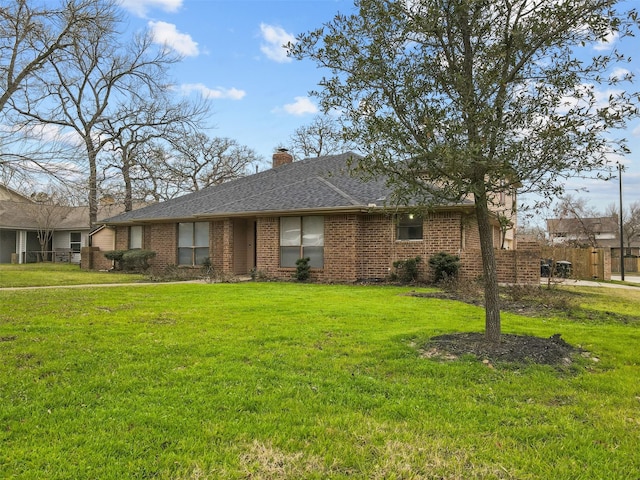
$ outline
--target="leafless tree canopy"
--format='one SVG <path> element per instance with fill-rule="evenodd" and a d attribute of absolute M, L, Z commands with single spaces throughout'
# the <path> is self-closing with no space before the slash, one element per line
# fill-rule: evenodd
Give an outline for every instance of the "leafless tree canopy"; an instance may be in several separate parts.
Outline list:
<path fill-rule="evenodd" d="M 202 133 L 192 132 L 187 134 L 158 138 L 151 142 L 146 142 L 131 150 L 128 173 L 132 198 L 139 201 L 163 201 L 190 192 L 196 191 L 211 185 L 215 185 L 249 174 L 261 160 L 255 151 L 232 139 L 221 137 L 209 137 Z M 119 191 L 108 178 L 114 179 L 113 175 L 105 173 L 104 188 L 110 191 Z M 124 173 L 118 164 L 118 177 Z M 115 165 L 109 165 L 107 171 L 113 171 Z M 119 195 L 127 195 L 127 191 L 121 191 Z"/>
<path fill-rule="evenodd" d="M 67 165 L 85 180 L 91 224 L 97 220 L 98 195 L 98 172 L 104 157 L 108 155 L 110 165 L 120 170 L 126 193 L 124 200 L 127 209 L 133 208 L 129 172 L 133 155 L 140 145 L 178 129 L 195 131 L 207 112 L 207 104 L 171 100 L 168 69 L 181 59 L 168 49 L 157 47 L 147 32 L 131 37 L 121 34 L 122 21 L 117 3 L 111 0 L 84 0 L 83 7 L 91 22 L 85 21 L 68 42 L 60 41 L 59 46 L 42 58 L 30 74 L 31 82 L 21 95 L 15 95 L 7 100 L 13 114 L 14 124 L 19 126 L 23 136 L 33 139 L 33 132 L 42 131 L 57 138 L 74 152 L 74 163 Z M 67 1 L 59 6 L 62 15 L 74 15 L 75 10 L 69 9 L 77 3 Z M 61 165 L 61 159 L 50 158 L 50 164 Z M 23 0 L 26 9 L 29 0 Z M 23 9 L 13 13 L 19 16 Z M 35 51 L 39 45 L 30 45 Z"/>
<path fill-rule="evenodd" d="M 88 32 L 98 28 L 102 20 L 98 14 L 102 0 L 71 0 L 43 2 L 35 2 L 31 0 L 11 0 L 0 7 L 0 181 L 7 184 L 28 185 L 37 176 L 47 172 L 55 182 L 67 178 L 75 172 L 68 160 L 76 155 L 67 143 L 53 131 L 43 127 L 22 128 L 10 107 L 12 102 L 22 105 L 28 109 L 33 108 L 27 98 L 28 92 L 38 85 L 39 77 L 45 75 L 50 65 L 50 59 L 86 36 Z"/>
<path fill-rule="evenodd" d="M 310 157 L 320 157 L 326 155 L 340 154 L 355 149 L 355 146 L 344 140 L 342 134 L 342 128 L 338 120 L 328 116 L 316 116 L 310 124 L 302 126 L 295 130 L 290 139 L 290 149 L 293 156 L 298 159 Z"/>

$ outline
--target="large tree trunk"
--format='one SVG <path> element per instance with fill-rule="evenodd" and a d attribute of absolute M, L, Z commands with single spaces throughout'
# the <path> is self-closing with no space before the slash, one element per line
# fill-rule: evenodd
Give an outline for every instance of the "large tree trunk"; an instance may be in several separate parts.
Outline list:
<path fill-rule="evenodd" d="M 490 342 L 499 342 L 501 334 L 501 324 L 499 295 L 497 273 L 495 254 L 493 243 L 493 229 L 491 224 L 486 192 L 484 191 L 475 194 L 475 210 L 477 218 L 483 267 L 485 306 L 485 339 Z"/>
<path fill-rule="evenodd" d="M 97 223 L 98 206 L 97 191 L 97 153 L 89 134 L 85 138 L 85 143 L 87 150 L 89 167 L 88 192 L 89 219 L 91 228 Z"/>
<path fill-rule="evenodd" d="M 133 210 L 133 204 L 132 183 L 130 174 L 131 156 L 128 150 L 122 154 L 123 162 L 122 171 L 125 188 L 125 192 L 124 203 L 125 211 L 128 212 Z"/>

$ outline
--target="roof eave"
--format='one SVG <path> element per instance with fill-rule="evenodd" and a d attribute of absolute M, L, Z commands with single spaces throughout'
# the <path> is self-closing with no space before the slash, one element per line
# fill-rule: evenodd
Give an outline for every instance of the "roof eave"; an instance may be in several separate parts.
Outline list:
<path fill-rule="evenodd" d="M 236 212 L 201 213 L 186 217 L 173 217 L 169 218 L 163 217 L 139 219 L 132 219 L 121 221 L 115 221 L 105 222 L 104 225 L 117 226 L 126 226 L 144 224 L 185 222 L 222 219 L 227 218 L 245 218 L 314 215 L 339 214 L 379 214 L 392 213 L 396 211 L 402 211 L 411 209 L 411 207 L 401 207 L 393 208 L 372 204 L 367 206 L 363 205 L 359 205 L 336 207 L 311 208 L 288 210 L 267 210 Z M 436 207 L 438 211 L 467 210 L 472 210 L 474 205 L 460 204 L 455 204 Z"/>

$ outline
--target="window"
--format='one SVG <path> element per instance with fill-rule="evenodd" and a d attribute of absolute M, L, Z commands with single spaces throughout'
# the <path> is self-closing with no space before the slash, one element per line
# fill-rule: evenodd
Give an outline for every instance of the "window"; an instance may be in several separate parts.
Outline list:
<path fill-rule="evenodd" d="M 193 223 L 178 223 L 178 265 L 202 265 L 205 259 L 209 257 L 209 226 L 208 222 L 197 222 Z"/>
<path fill-rule="evenodd" d="M 310 216 L 308 217 L 282 217 L 280 223 L 280 263 L 281 267 L 295 267 L 298 259 L 307 257 L 310 258 L 309 265 L 315 268 L 322 268 L 324 265 L 324 217 L 318 216 Z"/>
<path fill-rule="evenodd" d="M 70 232 L 70 248 L 72 252 L 79 253 L 81 250 L 82 242 L 81 237 L 81 233 L 79 232 Z"/>
<path fill-rule="evenodd" d="M 423 220 L 421 216 L 413 214 L 403 214 L 397 216 L 397 240 L 423 240 Z"/>
<path fill-rule="evenodd" d="M 142 244 L 143 226 L 132 226 L 129 230 L 129 249 L 142 249 Z"/>

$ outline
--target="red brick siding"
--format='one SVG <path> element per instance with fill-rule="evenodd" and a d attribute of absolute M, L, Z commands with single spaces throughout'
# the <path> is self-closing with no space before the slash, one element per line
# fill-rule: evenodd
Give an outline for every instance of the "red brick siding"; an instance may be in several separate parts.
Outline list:
<path fill-rule="evenodd" d="M 390 217 L 385 215 L 365 215 L 358 218 L 359 224 L 358 252 L 355 259 L 357 267 L 357 279 L 365 280 L 384 279 L 389 277 L 394 248 L 393 238 L 394 236 L 394 225 L 390 221 Z"/>
<path fill-rule="evenodd" d="M 495 249 L 496 262 L 498 281 L 501 283 L 513 283 L 536 284 L 540 282 L 540 257 L 541 253 L 540 246 L 534 242 L 518 242 L 518 249 L 514 250 L 505 250 Z M 461 255 L 462 274 L 463 278 L 476 279 L 483 277 L 483 272 L 481 252 L 479 249 L 471 249 L 463 251 Z"/>
<path fill-rule="evenodd" d="M 128 236 L 129 229 L 127 227 L 117 226 L 115 233 L 115 250 L 124 250 L 128 249 L 129 235 Z"/>
<path fill-rule="evenodd" d="M 461 256 L 461 278 L 474 279 L 482 276 L 482 262 L 479 247 L 480 243 L 476 223 L 473 217 L 459 212 L 452 211 L 429 214 L 425 220 L 422 240 L 401 241 L 396 239 L 396 231 L 393 216 L 381 214 L 354 214 L 328 215 L 324 217 L 325 239 L 324 253 L 325 263 L 323 269 L 311 269 L 312 280 L 326 282 L 351 282 L 359 280 L 384 279 L 393 271 L 393 262 L 419 256 L 424 260 L 420 266 L 422 279 L 429 279 L 428 258 L 441 251 Z M 280 220 L 276 217 L 256 218 L 257 239 L 256 252 L 256 270 L 270 278 L 291 280 L 296 268 L 280 268 L 279 239 Z M 496 250 L 499 282 L 539 282 L 539 250 L 538 245 L 519 242 L 519 250 Z M 144 247 L 157 252 L 152 262 L 155 267 L 177 264 L 177 225 L 173 223 L 144 226 Z M 233 273 L 233 219 L 210 222 L 210 255 L 214 268 L 225 273 Z M 128 248 L 128 227 L 117 227 L 116 232 L 116 249 Z"/>
<path fill-rule="evenodd" d="M 224 221 L 216 221 L 210 223 L 210 257 L 214 270 L 222 272 L 224 264 Z"/>
<path fill-rule="evenodd" d="M 149 263 L 155 267 L 164 267 L 177 264 L 177 223 L 170 223 L 168 224 L 154 224 L 145 227 L 144 232 L 145 237 L 144 240 L 145 248 L 156 252 L 156 256 Z"/>
<path fill-rule="evenodd" d="M 81 252 L 81 269 L 86 270 L 110 270 L 112 267 L 112 261 L 107 259 L 104 254 L 107 250 L 102 250 L 98 247 L 82 247 Z"/>
<path fill-rule="evenodd" d="M 266 217 L 264 218 L 258 218 L 256 227 L 257 231 L 256 260 L 256 269 L 269 277 L 282 278 L 285 274 L 277 272 L 283 270 L 279 268 L 279 218 L 273 217 Z M 291 270 L 288 270 L 287 278 L 290 278 Z"/>

